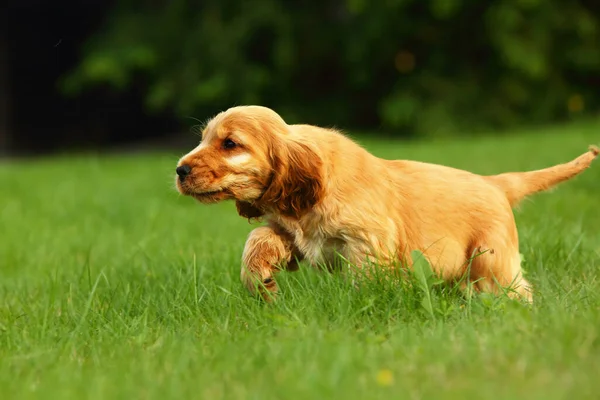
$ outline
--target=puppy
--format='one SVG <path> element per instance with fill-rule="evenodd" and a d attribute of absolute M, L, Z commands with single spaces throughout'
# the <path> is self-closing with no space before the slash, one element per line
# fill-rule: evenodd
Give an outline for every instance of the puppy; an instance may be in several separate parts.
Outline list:
<path fill-rule="evenodd" d="M 296 270 L 298 261 L 305 260 L 315 266 L 324 265 L 332 268 L 340 257 L 354 269 L 375 263 L 383 268 L 388 268 L 400 261 L 410 268 L 410 251 L 421 250 L 436 273 L 449 282 L 470 282 L 475 290 L 497 294 L 508 291 L 509 295 L 532 301 L 531 287 L 521 274 L 518 235 L 512 208 L 526 196 L 548 189 L 577 175 L 588 167 L 599 151 L 595 146 L 571 162 L 536 171 L 507 173 L 491 176 L 483 176 L 445 166 L 406 160 L 387 160 L 376 157 L 337 131 L 308 125 L 288 125 L 273 109 L 257 106 L 232 107 L 216 116 L 204 128 L 201 144 L 179 160 L 176 170 L 176 185 L 180 193 L 193 197 L 203 203 L 213 203 L 230 199 L 235 200 L 239 215 L 249 219 L 266 218 L 266 225 L 254 229 L 247 239 L 242 257 L 241 280 L 252 293 L 258 289 L 264 298 L 278 291 L 274 276 L 281 269 Z"/>

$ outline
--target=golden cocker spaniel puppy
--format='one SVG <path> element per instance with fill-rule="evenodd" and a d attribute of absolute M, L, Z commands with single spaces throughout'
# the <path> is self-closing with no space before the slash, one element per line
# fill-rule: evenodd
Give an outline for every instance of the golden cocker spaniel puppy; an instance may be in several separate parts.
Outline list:
<path fill-rule="evenodd" d="M 296 270 L 298 260 L 306 260 L 311 264 L 333 266 L 338 254 L 349 265 L 359 268 L 374 261 L 383 268 L 401 260 L 410 268 L 410 251 L 420 249 L 436 272 L 448 282 L 469 281 L 476 291 L 498 293 L 510 286 L 514 295 L 532 301 L 530 285 L 521 275 L 518 235 L 512 209 L 525 196 L 547 189 L 578 174 L 588 167 L 599 151 L 595 146 L 571 162 L 536 171 L 507 173 L 491 176 L 483 176 L 444 166 L 408 160 L 387 160 L 376 157 L 337 131 L 308 125 L 288 125 L 273 109 L 257 106 L 232 107 L 216 116 L 204 128 L 201 143 L 178 162 L 176 184 L 179 191 L 206 204 L 233 199 L 241 216 L 250 219 L 264 217 L 268 224 L 252 230 L 243 250 L 241 280 L 252 293 L 259 287 L 263 296 L 278 291 L 274 276 L 279 269 Z"/>

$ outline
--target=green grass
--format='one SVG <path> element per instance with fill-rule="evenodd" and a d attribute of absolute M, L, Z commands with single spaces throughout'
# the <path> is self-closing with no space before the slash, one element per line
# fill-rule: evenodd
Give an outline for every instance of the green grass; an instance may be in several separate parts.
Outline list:
<path fill-rule="evenodd" d="M 469 300 L 445 290 L 371 283 L 356 291 L 344 279 L 303 268 L 300 272 L 280 274 L 281 297 L 269 306 L 248 296 L 239 281 L 239 262 L 245 238 L 253 227 L 236 215 L 234 203 L 203 207 L 173 190 L 173 169 L 179 154 L 155 154 L 65 157 L 0 164 L 0 398 L 115 399 L 207 398 L 212 399 L 432 398 L 557 399 L 597 398 L 600 386 L 600 163 L 552 193 L 540 194 L 516 211 L 525 269 L 537 292 L 533 308 L 499 298 L 482 297 Z M 412 143 L 358 139 L 374 153 L 387 158 L 413 158 L 488 173 L 545 167 L 574 158 L 600 139 L 600 124 L 588 124 L 517 133 L 511 137 Z M 431 311 L 422 302 L 430 294 Z"/>

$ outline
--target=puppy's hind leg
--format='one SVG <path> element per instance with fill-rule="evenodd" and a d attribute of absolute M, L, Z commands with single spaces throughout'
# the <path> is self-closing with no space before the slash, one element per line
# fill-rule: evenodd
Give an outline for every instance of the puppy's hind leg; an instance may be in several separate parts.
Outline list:
<path fill-rule="evenodd" d="M 493 246 L 484 242 L 472 249 L 471 254 L 474 254 L 470 266 L 470 281 L 473 282 L 474 289 L 480 292 L 499 294 L 506 291 L 508 296 L 512 298 L 519 298 L 528 302 L 533 302 L 530 283 L 522 276 L 520 253 L 519 255 L 518 247 L 508 246 Z"/>
<path fill-rule="evenodd" d="M 274 277 L 277 272 L 282 269 L 293 271 L 298 269 L 297 261 L 301 256 L 295 248 L 292 238 L 275 227 L 267 226 L 263 226 L 255 229 L 250 233 L 246 242 L 242 257 L 241 279 L 246 288 L 254 295 L 257 291 L 263 298 L 268 301 L 272 299 L 278 290 Z"/>

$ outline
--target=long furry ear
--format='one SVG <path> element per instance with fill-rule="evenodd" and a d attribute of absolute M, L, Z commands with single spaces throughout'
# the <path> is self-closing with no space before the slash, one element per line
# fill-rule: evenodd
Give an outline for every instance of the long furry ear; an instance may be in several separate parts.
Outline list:
<path fill-rule="evenodd" d="M 271 160 L 274 172 L 272 183 L 262 197 L 261 203 L 273 206 L 283 215 L 298 217 L 319 202 L 323 192 L 322 171 L 323 162 L 314 151 L 304 144 L 289 140 L 285 140 L 274 146 L 271 155 Z"/>
<path fill-rule="evenodd" d="M 239 215 L 250 220 L 254 219 L 258 219 L 264 215 L 264 214 L 261 210 L 250 203 L 242 201 L 236 200 L 236 207 Z"/>

